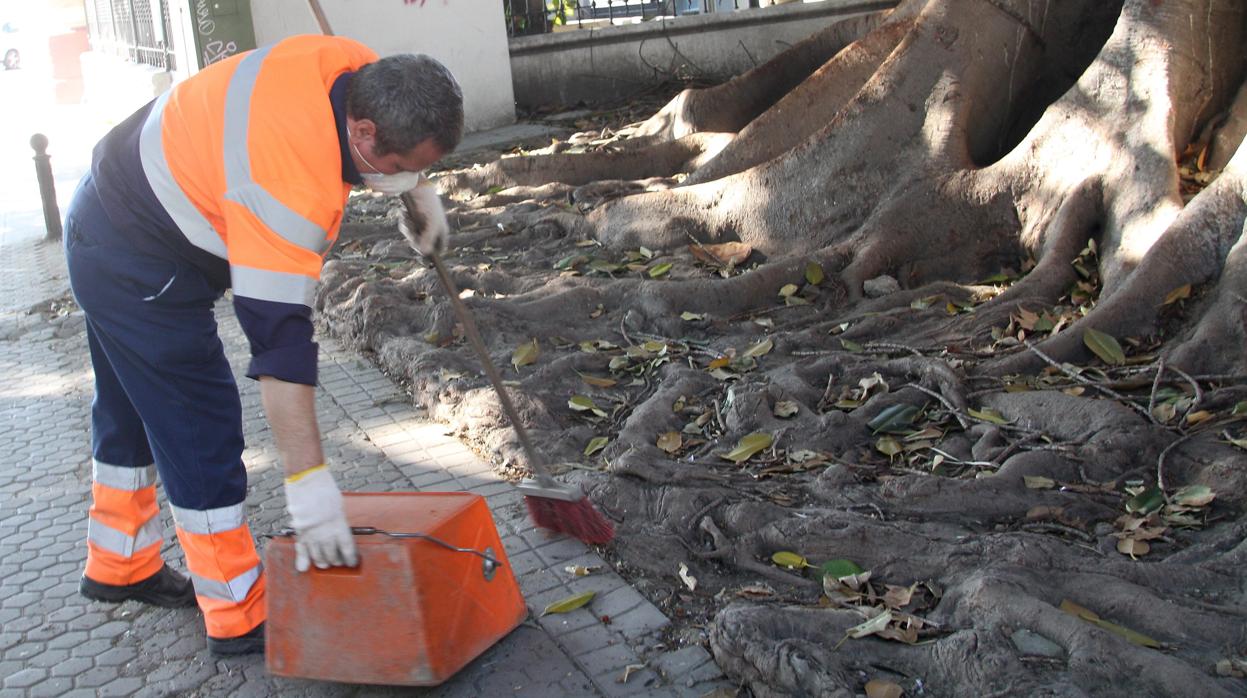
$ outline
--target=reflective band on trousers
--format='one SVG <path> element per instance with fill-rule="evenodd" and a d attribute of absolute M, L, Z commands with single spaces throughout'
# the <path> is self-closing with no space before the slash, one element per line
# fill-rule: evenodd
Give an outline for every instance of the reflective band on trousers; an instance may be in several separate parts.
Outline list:
<path fill-rule="evenodd" d="M 190 200 L 175 180 L 165 154 L 162 139 L 162 116 L 171 93 L 167 91 L 156 100 L 143 126 L 140 137 L 140 155 L 142 167 L 155 195 L 174 222 L 190 243 L 220 258 L 227 259 L 227 251 L 224 241 L 208 220 Z"/>
<path fill-rule="evenodd" d="M 244 522 L 244 515 L 242 503 L 234 505 L 210 510 L 196 510 L 180 508 L 175 506 L 171 507 L 174 518 L 178 527 L 187 532 L 197 534 L 210 534 L 230 531 L 241 527 Z"/>
<path fill-rule="evenodd" d="M 103 549 L 126 558 L 132 558 L 134 553 L 162 541 L 161 527 L 158 519 L 154 518 L 143 524 L 134 536 L 130 536 L 116 529 L 99 522 L 93 518 L 88 519 L 88 540 Z"/>
<path fill-rule="evenodd" d="M 114 489 L 128 491 L 137 491 L 155 483 L 156 471 L 154 465 L 150 465 L 139 467 L 125 467 L 107 464 L 93 458 L 92 476 L 94 482 Z"/>
<path fill-rule="evenodd" d="M 190 575 L 197 595 L 234 602 L 241 602 L 245 600 L 252 587 L 259 578 L 262 571 L 262 564 L 258 565 L 226 582 L 213 580 L 202 577 L 193 573 Z"/>

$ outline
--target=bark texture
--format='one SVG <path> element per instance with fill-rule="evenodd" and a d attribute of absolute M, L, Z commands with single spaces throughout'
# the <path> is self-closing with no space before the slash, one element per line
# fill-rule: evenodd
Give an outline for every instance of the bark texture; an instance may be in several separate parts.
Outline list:
<path fill-rule="evenodd" d="M 576 138 L 538 154 L 445 173 L 438 181 L 454 202 L 453 271 L 514 391 L 525 424 L 551 462 L 579 462 L 566 476 L 582 483 L 620 531 L 609 553 L 678 618 L 670 642 L 704 642 L 725 671 L 758 696 L 860 695 L 869 679 L 891 680 L 911 695 L 1243 695 L 1247 665 L 1247 516 L 1247 356 L 1247 89 L 1244 85 L 1247 8 L 1231 0 L 907 0 L 894 10 L 833 25 L 772 61 L 722 86 L 683 92 L 646 122 Z M 381 224 L 347 226 L 339 258 L 327 264 L 319 302 L 326 324 L 409 384 L 414 399 L 493 456 L 501 471 L 518 476 L 526 465 L 431 273 Z M 814 564 L 851 559 L 871 576 L 851 595 L 813 569 L 780 568 L 771 556 L 787 550 Z M 845 638 L 847 632 L 887 609 L 893 634 Z M 771 437 L 755 454 L 726 457 L 750 433 Z M 700 582 L 690 591 L 676 575 L 682 562 Z M 535 339 L 540 352 L 531 363 L 514 351 Z"/>

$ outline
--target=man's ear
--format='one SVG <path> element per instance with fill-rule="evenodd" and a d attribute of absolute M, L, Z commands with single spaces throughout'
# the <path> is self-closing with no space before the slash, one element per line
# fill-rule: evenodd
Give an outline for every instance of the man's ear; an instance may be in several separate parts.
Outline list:
<path fill-rule="evenodd" d="M 359 140 L 375 137 L 376 129 L 375 123 L 369 119 L 355 119 L 348 116 L 348 134 L 353 138 Z"/>

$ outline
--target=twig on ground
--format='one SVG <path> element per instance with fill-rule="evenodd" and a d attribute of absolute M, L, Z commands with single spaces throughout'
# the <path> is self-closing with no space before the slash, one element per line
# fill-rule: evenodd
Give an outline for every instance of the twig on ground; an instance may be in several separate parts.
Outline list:
<path fill-rule="evenodd" d="M 1156 483 L 1164 498 L 1167 504 L 1170 500 L 1164 481 L 1164 471 L 1165 459 L 1169 452 L 1192 437 L 1194 434 L 1185 434 L 1180 437 L 1163 449 L 1158 458 L 1156 473 Z"/>
<path fill-rule="evenodd" d="M 956 407 L 941 394 L 912 382 L 903 387 L 912 387 L 939 400 L 950 413 L 954 415 L 963 430 L 968 430 L 970 427 L 969 421 L 964 413 Z"/>
<path fill-rule="evenodd" d="M 721 496 L 712 500 L 700 509 L 690 518 L 691 526 L 691 530 L 695 531 L 700 524 L 701 520 L 710 510 L 715 508 L 727 501 L 727 497 Z"/>
<path fill-rule="evenodd" d="M 1088 543 L 1094 543 L 1095 538 L 1086 532 L 1070 526 L 1054 522 L 1031 522 L 1020 525 L 1020 529 L 1027 532 L 1040 533 L 1058 533 L 1077 538 L 1082 541 Z"/>
<path fill-rule="evenodd" d="M 1188 374 L 1176 367 L 1169 367 L 1169 369 L 1176 373 L 1188 382 L 1191 386 L 1194 392 L 1194 398 L 1192 403 L 1187 412 L 1189 414 L 1193 412 L 1199 407 L 1203 400 L 1203 391 L 1198 382 Z"/>
<path fill-rule="evenodd" d="M 1110 396 L 1140 413 L 1152 423 L 1157 424 L 1156 418 L 1146 410 L 1124 396 L 1109 388 L 1099 385 L 1070 370 L 1046 355 L 1028 340 L 1024 340 L 1026 347 L 1044 361 L 1070 378 L 1078 382 L 1093 388 Z"/>
<path fill-rule="evenodd" d="M 1148 415 L 1154 414 L 1156 395 L 1164 372 L 1165 366 L 1164 358 L 1162 356 L 1158 362 L 1157 370 L 1155 378 L 1153 382 L 1147 408 Z"/>

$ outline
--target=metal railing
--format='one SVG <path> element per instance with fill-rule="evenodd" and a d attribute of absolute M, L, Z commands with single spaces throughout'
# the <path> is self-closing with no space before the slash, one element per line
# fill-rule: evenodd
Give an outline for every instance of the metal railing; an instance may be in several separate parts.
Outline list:
<path fill-rule="evenodd" d="M 134 62 L 168 70 L 176 70 L 176 65 L 170 19 L 169 0 L 85 0 L 85 4 L 90 39 L 93 50 L 113 54 Z"/>
<path fill-rule="evenodd" d="M 761 0 L 503 0 L 508 36 L 512 37 L 548 33 L 560 27 L 594 26 L 628 20 L 701 14 L 712 12 L 727 12 L 759 6 Z"/>

